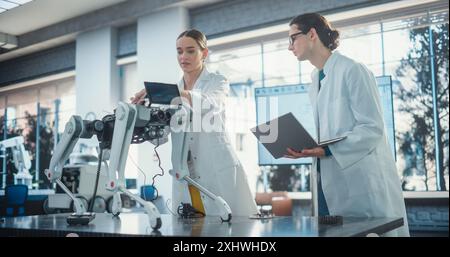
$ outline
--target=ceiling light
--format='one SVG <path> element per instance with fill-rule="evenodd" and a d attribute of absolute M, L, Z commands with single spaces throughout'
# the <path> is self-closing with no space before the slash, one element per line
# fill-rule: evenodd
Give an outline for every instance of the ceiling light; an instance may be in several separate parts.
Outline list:
<path fill-rule="evenodd" d="M 0 13 L 7 11 L 14 8 L 25 4 L 34 0 L 0 0 Z"/>

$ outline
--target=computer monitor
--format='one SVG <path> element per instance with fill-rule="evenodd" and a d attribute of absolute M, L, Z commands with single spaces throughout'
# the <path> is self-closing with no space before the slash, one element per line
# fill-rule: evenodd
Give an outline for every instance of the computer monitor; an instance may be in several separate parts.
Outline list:
<path fill-rule="evenodd" d="M 255 88 L 256 114 L 256 125 L 263 123 L 292 111 L 296 119 L 304 125 L 306 130 L 315 138 L 316 134 L 315 126 L 312 111 L 312 107 L 309 100 L 308 91 L 310 84 L 299 84 L 295 85 L 278 86 L 261 88 Z M 395 133 L 393 103 L 392 80 L 390 76 L 381 76 L 376 78 L 381 100 L 384 121 L 386 126 L 388 138 L 394 158 L 396 154 L 395 149 Z M 258 142 L 258 163 L 260 166 L 271 165 L 290 165 L 311 164 L 312 158 L 305 158 L 293 159 L 285 158 L 275 159 L 262 144 Z"/>
<path fill-rule="evenodd" d="M 137 189 L 137 179 L 135 178 L 126 178 L 125 183 L 126 181 L 126 189 Z"/>

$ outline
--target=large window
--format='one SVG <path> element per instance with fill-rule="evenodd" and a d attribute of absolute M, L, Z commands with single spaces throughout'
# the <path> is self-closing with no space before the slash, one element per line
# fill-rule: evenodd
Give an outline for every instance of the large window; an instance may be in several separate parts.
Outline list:
<path fill-rule="evenodd" d="M 213 71 L 218 71 L 225 76 L 234 84 L 248 84 L 254 86 L 262 86 L 262 68 L 261 45 L 253 45 L 227 51 L 219 52 L 216 54 L 211 54 L 209 58 L 209 63 L 208 67 Z"/>
<path fill-rule="evenodd" d="M 393 99 L 396 146 L 397 168 L 402 181 L 404 190 L 423 191 L 448 190 L 449 182 L 449 133 L 448 124 L 449 120 L 448 63 L 449 58 L 448 49 L 448 10 L 439 12 L 422 14 L 411 17 L 341 28 L 341 43 L 338 49 L 341 53 L 367 65 L 376 76 L 392 76 L 394 100 Z M 298 63 L 294 56 L 288 51 L 287 39 L 282 39 L 226 50 L 212 51 L 209 60 L 209 68 L 226 76 L 230 81 L 231 85 L 244 84 L 253 91 L 256 87 L 267 87 L 310 82 L 310 74 L 313 69 L 312 65 L 307 62 Z M 284 190 L 301 191 L 296 185 L 303 183 L 296 180 L 309 179 L 298 172 L 298 167 L 291 167 L 291 181 Z M 256 155 L 247 155 L 244 151 L 257 151 L 256 142 L 251 141 L 249 146 L 243 149 L 242 155 L 254 158 L 251 162 L 258 163 Z M 251 108 L 255 108 L 254 97 L 247 94 L 236 94 L 235 97 L 247 101 L 254 101 Z M 238 137 L 253 137 L 246 127 L 245 135 L 239 134 Z M 240 117 L 240 120 L 255 121 L 254 117 Z M 249 181 L 259 181 L 262 179 L 257 177 Z M 273 170 L 286 168 L 274 166 Z M 279 185 L 270 185 L 274 188 L 280 189 Z M 275 175 L 268 175 L 275 181 Z"/>
<path fill-rule="evenodd" d="M 448 23 L 441 23 L 429 26 L 408 26 L 404 28 L 398 28 L 398 21 L 384 23 L 386 32 L 384 32 L 386 60 L 385 66 L 386 72 L 392 76 L 397 83 L 394 88 L 396 120 L 396 132 L 398 160 L 397 166 L 403 177 L 403 189 L 416 191 L 443 190 L 448 190 L 448 50 Z M 405 24 L 413 24 L 418 19 L 425 19 L 418 17 Z"/>
<path fill-rule="evenodd" d="M 33 188 L 50 188 L 51 184 L 44 176 L 44 171 L 49 165 L 55 143 L 58 139 L 58 135 L 64 131 L 64 125 L 75 111 L 75 100 L 74 79 L 71 77 L 55 81 L 34 85 L 30 87 L 3 92 L 0 98 L 0 120 L 2 124 L 0 132 L 0 141 L 17 136 L 23 136 L 24 140 L 24 146 L 30 157 L 32 165 L 29 171 L 33 178 Z M 0 184 L 2 188 L 6 185 L 14 183 L 14 176 L 17 172 L 12 161 L 11 152 L 7 150 L 0 159 L 0 165 L 2 172 L 2 176 L 0 176 Z"/>
<path fill-rule="evenodd" d="M 285 39 L 269 42 L 263 44 L 264 56 L 264 86 L 271 86 L 292 84 L 296 84 L 301 83 L 299 73 L 300 65 L 298 61 L 294 58 L 292 58 L 292 53 L 287 51 L 288 45 L 288 41 L 289 40 Z"/>
<path fill-rule="evenodd" d="M 341 53 L 348 56 L 357 61 L 365 64 L 374 74 L 376 76 L 384 75 L 382 71 L 383 54 L 382 45 L 382 40 L 380 31 L 381 25 L 379 24 L 375 24 L 349 29 L 345 29 L 341 30 L 341 36 L 340 45 L 338 49 Z"/>

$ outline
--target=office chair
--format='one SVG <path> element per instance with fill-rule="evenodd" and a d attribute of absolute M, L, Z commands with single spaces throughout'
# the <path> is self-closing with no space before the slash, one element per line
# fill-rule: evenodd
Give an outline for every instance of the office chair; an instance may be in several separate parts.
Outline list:
<path fill-rule="evenodd" d="M 20 184 L 16 184 L 18 185 L 9 185 L 5 187 L 6 210 L 6 216 L 24 216 L 25 214 L 25 203 L 27 199 L 28 195 L 28 188 L 26 185 Z"/>
<path fill-rule="evenodd" d="M 269 211 L 271 209 L 272 214 L 276 216 L 292 216 L 292 212 L 293 206 L 292 199 L 288 196 L 287 192 L 263 192 L 261 193 L 257 192 L 255 198 L 256 203 L 260 210 L 266 209 L 263 207 L 269 207 Z"/>

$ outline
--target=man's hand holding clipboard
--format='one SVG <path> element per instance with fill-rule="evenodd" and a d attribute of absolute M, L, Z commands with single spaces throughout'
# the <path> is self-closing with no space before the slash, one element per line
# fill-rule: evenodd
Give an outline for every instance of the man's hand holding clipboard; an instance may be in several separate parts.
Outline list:
<path fill-rule="evenodd" d="M 328 145 L 345 139 L 345 137 L 339 137 L 317 143 L 295 117 L 292 113 L 288 113 L 270 121 L 251 129 L 252 133 L 256 136 L 263 146 L 271 153 L 274 158 L 278 159 L 283 157 L 290 158 L 317 157 L 325 156 L 325 152 L 324 147 Z"/>

